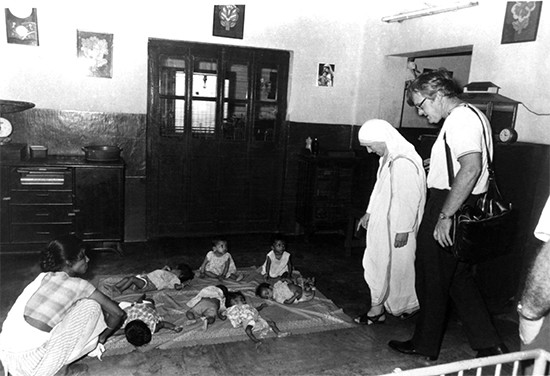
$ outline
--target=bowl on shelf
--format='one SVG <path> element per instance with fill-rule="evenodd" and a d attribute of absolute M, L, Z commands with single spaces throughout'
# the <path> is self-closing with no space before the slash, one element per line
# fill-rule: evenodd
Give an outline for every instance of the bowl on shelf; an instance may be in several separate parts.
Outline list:
<path fill-rule="evenodd" d="M 87 161 L 97 161 L 101 162 L 112 161 L 118 161 L 120 158 L 120 154 L 122 149 L 117 146 L 111 145 L 89 145 L 82 148 L 85 153 L 85 157 Z"/>

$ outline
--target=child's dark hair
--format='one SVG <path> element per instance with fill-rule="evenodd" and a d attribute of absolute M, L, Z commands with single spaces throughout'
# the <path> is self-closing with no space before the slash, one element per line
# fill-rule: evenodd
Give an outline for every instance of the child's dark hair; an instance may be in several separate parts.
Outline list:
<path fill-rule="evenodd" d="M 87 250 L 82 240 L 74 235 L 67 235 L 59 237 L 52 241 L 47 245 L 46 249 L 42 251 L 40 265 L 43 272 L 54 272 L 61 271 L 68 261 L 70 264 L 77 262 L 82 250 Z"/>
<path fill-rule="evenodd" d="M 212 243 L 212 247 L 216 247 L 218 244 L 222 242 L 227 243 L 227 240 L 223 238 L 219 237 L 217 238 L 213 238 L 211 242 Z"/>
<path fill-rule="evenodd" d="M 273 244 L 278 241 L 280 241 L 284 243 L 285 245 L 287 242 L 287 240 L 285 236 L 281 233 L 276 233 L 272 235 L 271 240 L 271 244 Z"/>
<path fill-rule="evenodd" d="M 255 292 L 256 296 L 262 297 L 261 296 L 261 294 L 262 292 L 271 288 L 271 286 L 269 283 L 265 282 L 263 282 L 258 285 Z"/>
<path fill-rule="evenodd" d="M 229 292 L 226 298 L 226 307 L 228 308 L 236 304 L 234 302 L 237 297 L 243 298 L 241 299 L 245 302 L 246 302 L 246 298 L 244 294 L 242 292 L 238 291 L 232 291 L 234 292 Z"/>
<path fill-rule="evenodd" d="M 177 269 L 181 271 L 180 272 L 179 279 L 182 283 L 186 281 L 191 280 L 194 278 L 194 273 L 191 267 L 184 263 L 182 263 L 177 266 Z"/>
<path fill-rule="evenodd" d="M 126 325 L 125 330 L 125 335 L 128 342 L 133 345 L 137 347 L 142 346 L 150 342 L 152 338 L 152 334 L 149 328 L 143 321 L 139 320 L 132 320 Z"/>
<path fill-rule="evenodd" d="M 224 285 L 222 284 L 217 285 L 215 286 L 221 290 L 222 290 L 224 297 L 226 301 L 226 303 L 229 299 L 229 292 L 228 288 Z"/>
<path fill-rule="evenodd" d="M 237 297 L 242 297 L 246 302 L 246 298 L 242 292 L 238 291 L 229 291 L 227 287 L 223 284 L 215 285 L 222 291 L 225 298 L 225 302 L 226 308 L 228 308 L 234 305 L 233 300 Z"/>

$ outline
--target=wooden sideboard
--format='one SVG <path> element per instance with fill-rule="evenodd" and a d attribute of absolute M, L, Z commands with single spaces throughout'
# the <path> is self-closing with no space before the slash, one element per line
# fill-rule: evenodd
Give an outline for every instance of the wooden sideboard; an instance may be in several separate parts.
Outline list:
<path fill-rule="evenodd" d="M 348 155 L 344 156 L 319 155 L 303 154 L 298 159 L 298 172 L 296 218 L 297 223 L 303 227 L 306 235 L 319 231 L 344 233 L 347 227 L 351 211 L 355 209 L 365 210 L 369 195 L 375 180 L 375 176 L 379 158 L 373 158 L 369 155 L 363 156 Z"/>
<path fill-rule="evenodd" d="M 0 169 L 0 252 L 7 253 L 34 252 L 56 236 L 69 233 L 76 235 L 96 248 L 113 247 L 110 243 L 114 243 L 116 251 L 121 252 L 121 244 L 124 240 L 124 164 L 122 160 L 114 162 L 89 162 L 79 156 L 50 156 L 43 159 L 11 160 L 3 160 Z"/>

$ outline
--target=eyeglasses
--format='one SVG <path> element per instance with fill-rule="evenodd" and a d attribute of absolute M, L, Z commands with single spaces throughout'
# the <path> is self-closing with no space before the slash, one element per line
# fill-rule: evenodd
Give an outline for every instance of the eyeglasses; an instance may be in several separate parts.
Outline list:
<path fill-rule="evenodd" d="M 423 97 L 425 98 L 418 104 L 413 105 L 415 106 L 417 110 L 422 110 L 422 107 L 424 103 L 428 98 L 427 97 Z"/>

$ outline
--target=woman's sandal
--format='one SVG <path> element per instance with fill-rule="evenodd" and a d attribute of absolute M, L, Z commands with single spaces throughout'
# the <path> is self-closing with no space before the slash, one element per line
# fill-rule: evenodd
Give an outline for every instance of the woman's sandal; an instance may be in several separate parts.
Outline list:
<path fill-rule="evenodd" d="M 385 315 L 385 311 L 381 311 L 383 312 L 378 315 L 370 316 L 366 313 L 360 316 L 355 318 L 354 321 L 355 322 L 359 324 L 365 325 L 380 324 L 384 324 L 385 322 L 386 317 Z"/>

